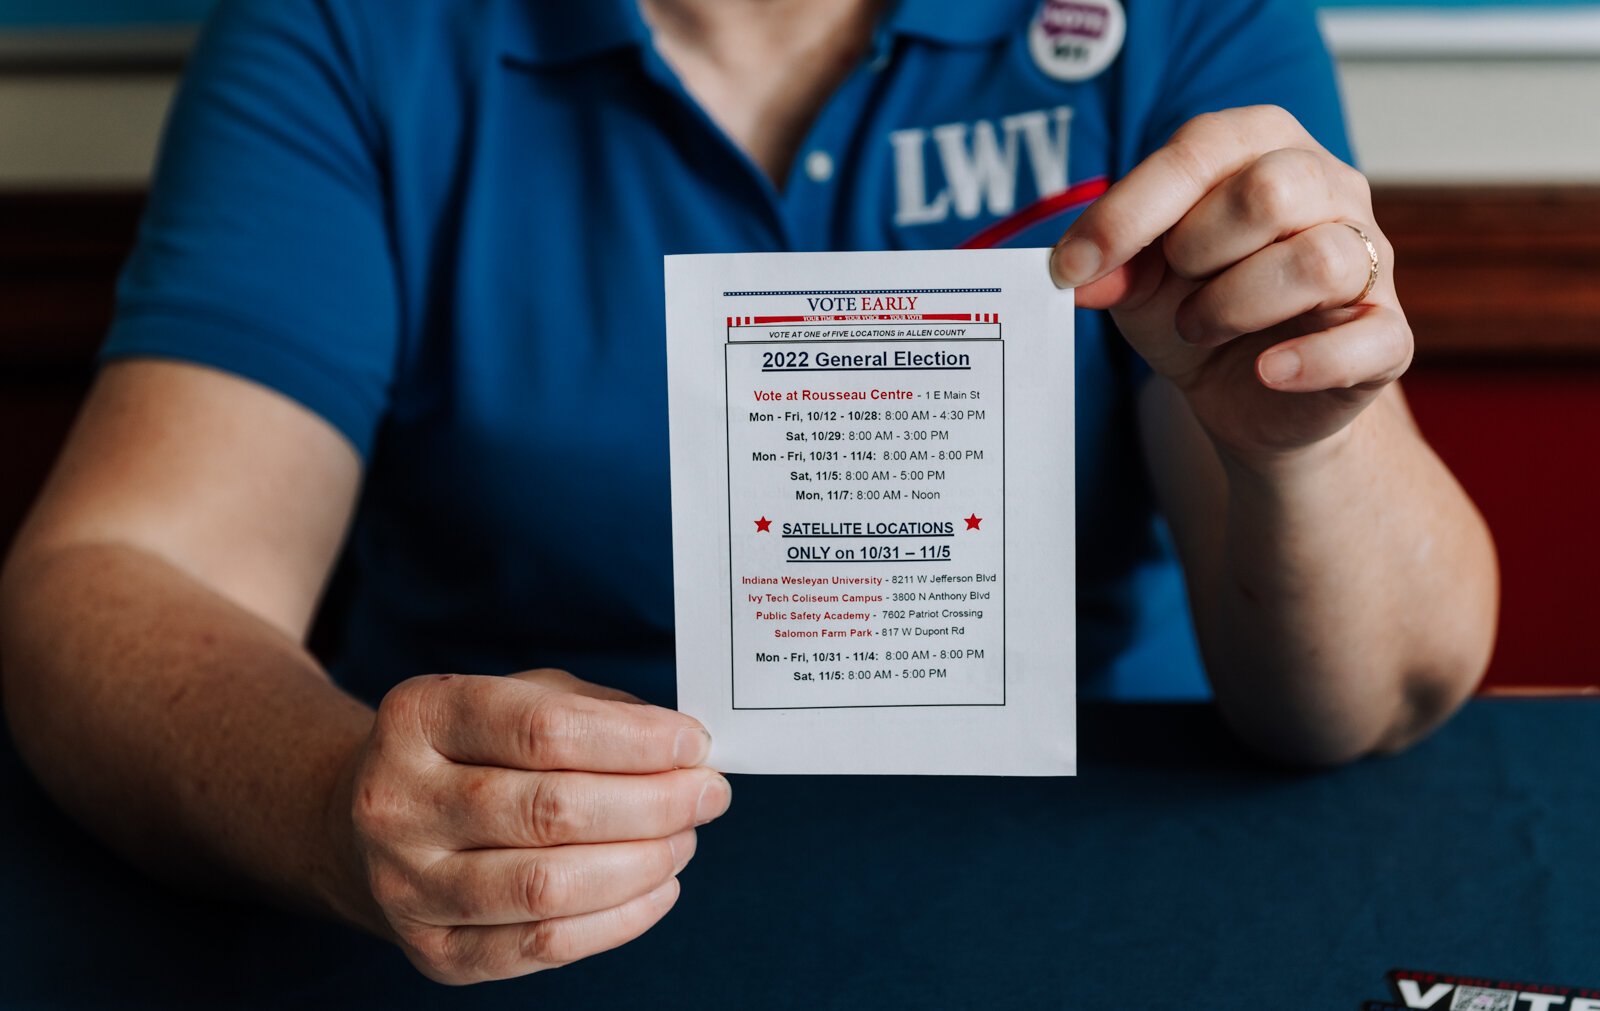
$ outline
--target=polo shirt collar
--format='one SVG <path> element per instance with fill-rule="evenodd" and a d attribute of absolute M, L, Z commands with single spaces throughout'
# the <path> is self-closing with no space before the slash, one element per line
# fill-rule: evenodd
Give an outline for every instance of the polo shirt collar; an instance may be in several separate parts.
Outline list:
<path fill-rule="evenodd" d="M 607 52 L 642 45 L 649 40 L 649 30 L 639 11 L 637 0 L 510 0 L 510 22 L 507 49 L 511 56 L 533 64 L 553 66 L 578 62 Z"/>
<path fill-rule="evenodd" d="M 978 46 L 991 44 L 1004 38 L 1019 26 L 1030 8 L 1037 5 L 1038 0 L 898 0 L 885 18 L 884 27 L 891 33 L 915 36 L 949 46 Z"/>
<path fill-rule="evenodd" d="M 513 22 L 509 48 L 512 55 L 528 62 L 545 66 L 572 63 L 610 51 L 642 45 L 649 40 L 649 30 L 639 11 L 637 0 L 513 0 L 511 5 Z M 988 45 L 1008 35 L 1035 0 L 897 0 L 885 18 L 883 27 L 888 33 L 914 36 L 951 46 Z"/>

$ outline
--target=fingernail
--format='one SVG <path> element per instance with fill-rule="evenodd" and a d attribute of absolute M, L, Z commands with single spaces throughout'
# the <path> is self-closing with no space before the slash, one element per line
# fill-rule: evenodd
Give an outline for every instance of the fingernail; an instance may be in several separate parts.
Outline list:
<path fill-rule="evenodd" d="M 694 727 L 685 727 L 678 732 L 675 743 L 674 764 L 676 768 L 688 768 L 702 764 L 709 755 L 711 740 L 709 733 L 702 728 Z"/>
<path fill-rule="evenodd" d="M 1067 237 L 1054 248 L 1051 259 L 1052 278 L 1059 288 L 1074 287 L 1091 279 L 1099 270 L 1102 260 L 1101 251 L 1091 242 L 1081 238 Z"/>
<path fill-rule="evenodd" d="M 1270 352 L 1262 356 L 1258 363 L 1258 373 L 1263 382 L 1269 385 L 1279 385 L 1294 379 L 1299 376 L 1302 370 L 1302 359 L 1298 352 L 1292 349 L 1282 349 Z"/>
<path fill-rule="evenodd" d="M 703 825 L 724 814 L 731 804 L 731 786 L 725 778 L 718 775 L 704 786 L 699 796 L 696 807 L 696 826 Z"/>
<path fill-rule="evenodd" d="M 668 838 L 668 844 L 674 864 L 674 876 L 682 872 L 693 857 L 697 848 L 697 834 L 691 830 Z"/>

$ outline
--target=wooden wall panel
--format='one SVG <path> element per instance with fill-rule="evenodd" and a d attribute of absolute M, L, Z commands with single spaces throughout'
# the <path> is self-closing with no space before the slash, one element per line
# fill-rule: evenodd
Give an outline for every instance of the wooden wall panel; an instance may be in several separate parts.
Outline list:
<path fill-rule="evenodd" d="M 1377 219 L 1396 248 L 1396 285 L 1417 337 L 1419 361 L 1578 358 L 1600 360 L 1600 187 L 1496 188 L 1473 187 L 1383 188 L 1374 195 Z"/>
<path fill-rule="evenodd" d="M 1375 195 L 1377 216 L 1398 249 L 1397 283 L 1419 342 L 1411 384 L 1419 421 L 1489 516 L 1506 558 L 1506 620 L 1490 686 L 1600 684 L 1600 670 L 1580 634 L 1587 581 L 1600 571 L 1600 539 L 1590 518 L 1600 506 L 1594 445 L 1600 441 L 1600 188 L 1474 188 L 1384 188 Z M 6 544 L 49 465 L 90 377 L 92 358 L 110 317 L 114 277 L 133 240 L 142 199 L 138 193 L 0 194 L 0 545 Z"/>
<path fill-rule="evenodd" d="M 1396 280 L 1418 339 L 1420 360 L 1551 357 L 1600 358 L 1600 187 L 1390 187 L 1375 193 L 1376 215 L 1397 248 Z M 132 240 L 142 199 L 138 193 L 0 194 L 0 365 L 82 363 L 91 353 L 108 319 L 114 275 Z"/>
<path fill-rule="evenodd" d="M 47 472 L 90 380 L 92 359 L 111 314 L 114 278 L 133 240 L 143 198 L 137 193 L 67 194 L 9 194 L 0 196 L 0 437 L 0 551 L 7 545 Z"/>
<path fill-rule="evenodd" d="M 138 193 L 0 194 L 0 360 L 9 379 L 11 367 L 81 371 L 90 359 L 110 317 L 115 276 L 133 241 L 143 200 Z"/>

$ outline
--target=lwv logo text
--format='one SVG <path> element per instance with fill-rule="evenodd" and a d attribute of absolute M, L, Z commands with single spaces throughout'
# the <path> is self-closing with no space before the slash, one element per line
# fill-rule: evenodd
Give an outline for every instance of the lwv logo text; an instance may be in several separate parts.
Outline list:
<path fill-rule="evenodd" d="M 958 219 L 971 220 L 983 212 L 1001 218 L 1015 211 L 1018 176 L 1025 151 L 1038 199 L 1051 196 L 1067 189 L 1069 129 L 1072 109 L 1061 105 L 1052 110 L 1037 110 L 1006 116 L 996 123 L 986 119 L 895 131 L 888 136 L 894 152 L 897 190 L 896 225 L 901 227 L 944 222 L 953 212 Z M 936 193 L 929 193 L 926 154 L 931 145 L 942 171 L 944 186 Z"/>

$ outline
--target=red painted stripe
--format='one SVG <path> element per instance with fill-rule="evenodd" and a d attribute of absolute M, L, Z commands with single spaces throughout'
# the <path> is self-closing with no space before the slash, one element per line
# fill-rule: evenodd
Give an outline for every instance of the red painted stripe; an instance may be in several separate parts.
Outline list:
<path fill-rule="evenodd" d="M 1059 214 L 1093 201 L 1105 193 L 1110 185 L 1105 177 L 1097 177 L 1074 185 L 1059 193 L 1039 200 L 1018 212 L 991 225 L 959 244 L 957 248 L 970 249 L 994 247 L 1026 229 Z"/>
<path fill-rule="evenodd" d="M 974 321 L 973 313 L 899 313 L 890 315 L 850 314 L 815 314 L 747 317 L 751 325 L 762 325 L 813 322 L 841 322 L 871 320 L 897 322 L 940 321 Z"/>

